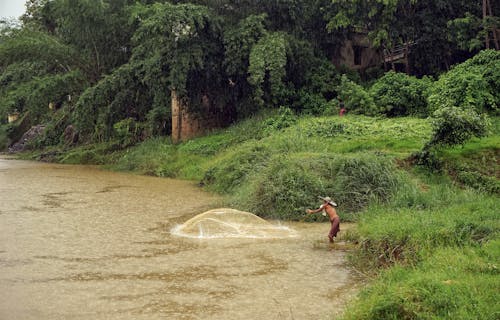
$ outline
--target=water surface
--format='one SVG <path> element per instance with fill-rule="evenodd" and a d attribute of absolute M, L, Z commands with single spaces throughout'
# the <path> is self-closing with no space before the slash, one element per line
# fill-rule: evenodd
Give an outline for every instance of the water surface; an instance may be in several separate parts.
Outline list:
<path fill-rule="evenodd" d="M 329 319 L 340 312 L 355 290 L 356 278 L 345 265 L 345 251 L 324 246 L 329 223 L 313 224 L 288 224 L 299 236 L 286 239 L 193 239 L 171 235 L 172 229 L 200 213 L 217 207 L 220 199 L 201 190 L 189 182 L 102 171 L 93 167 L 46 164 L 0 158 L 0 319 Z"/>

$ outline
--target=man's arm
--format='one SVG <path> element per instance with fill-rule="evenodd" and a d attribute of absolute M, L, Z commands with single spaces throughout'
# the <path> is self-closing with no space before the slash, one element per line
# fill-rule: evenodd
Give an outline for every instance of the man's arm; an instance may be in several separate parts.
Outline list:
<path fill-rule="evenodd" d="M 306 212 L 310 214 L 318 213 L 319 212 L 323 210 L 323 205 L 321 206 L 317 209 L 312 210 L 310 209 L 309 208 Z"/>

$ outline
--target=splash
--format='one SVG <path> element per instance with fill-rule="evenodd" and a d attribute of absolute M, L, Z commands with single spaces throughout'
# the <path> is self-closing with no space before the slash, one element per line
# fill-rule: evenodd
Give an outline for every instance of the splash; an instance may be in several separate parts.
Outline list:
<path fill-rule="evenodd" d="M 183 224 L 175 227 L 172 231 L 172 234 L 185 237 L 209 239 L 214 238 L 285 238 L 296 237 L 297 233 L 292 229 L 285 226 L 275 225 L 251 213 L 228 208 L 221 208 L 208 211 L 198 215 L 187 221 Z"/>

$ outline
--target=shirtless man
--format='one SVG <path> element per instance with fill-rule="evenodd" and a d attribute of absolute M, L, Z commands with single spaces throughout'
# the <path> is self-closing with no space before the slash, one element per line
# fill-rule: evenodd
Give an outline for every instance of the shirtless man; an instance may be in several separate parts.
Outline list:
<path fill-rule="evenodd" d="M 328 215 L 330 219 L 331 224 L 331 228 L 328 237 L 330 242 L 333 243 L 333 239 L 337 234 L 340 230 L 340 219 L 335 209 L 338 205 L 329 197 L 318 197 L 323 200 L 323 204 L 319 208 L 314 210 L 308 209 L 305 211 L 309 214 L 317 213 L 324 210 Z"/>

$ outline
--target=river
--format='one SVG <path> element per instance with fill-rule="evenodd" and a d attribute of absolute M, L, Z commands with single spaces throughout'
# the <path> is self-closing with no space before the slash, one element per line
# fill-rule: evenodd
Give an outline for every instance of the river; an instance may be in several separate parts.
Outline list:
<path fill-rule="evenodd" d="M 94 167 L 49 164 L 0 158 L 0 319 L 267 319 L 331 319 L 338 315 L 355 292 L 359 281 L 345 264 L 346 251 L 338 247 L 330 248 L 326 243 L 329 224 L 286 223 L 299 236 L 286 239 L 204 239 L 179 237 L 172 234 L 173 228 L 200 213 L 219 206 L 220 198 L 203 191 L 191 182 L 104 171 Z"/>

